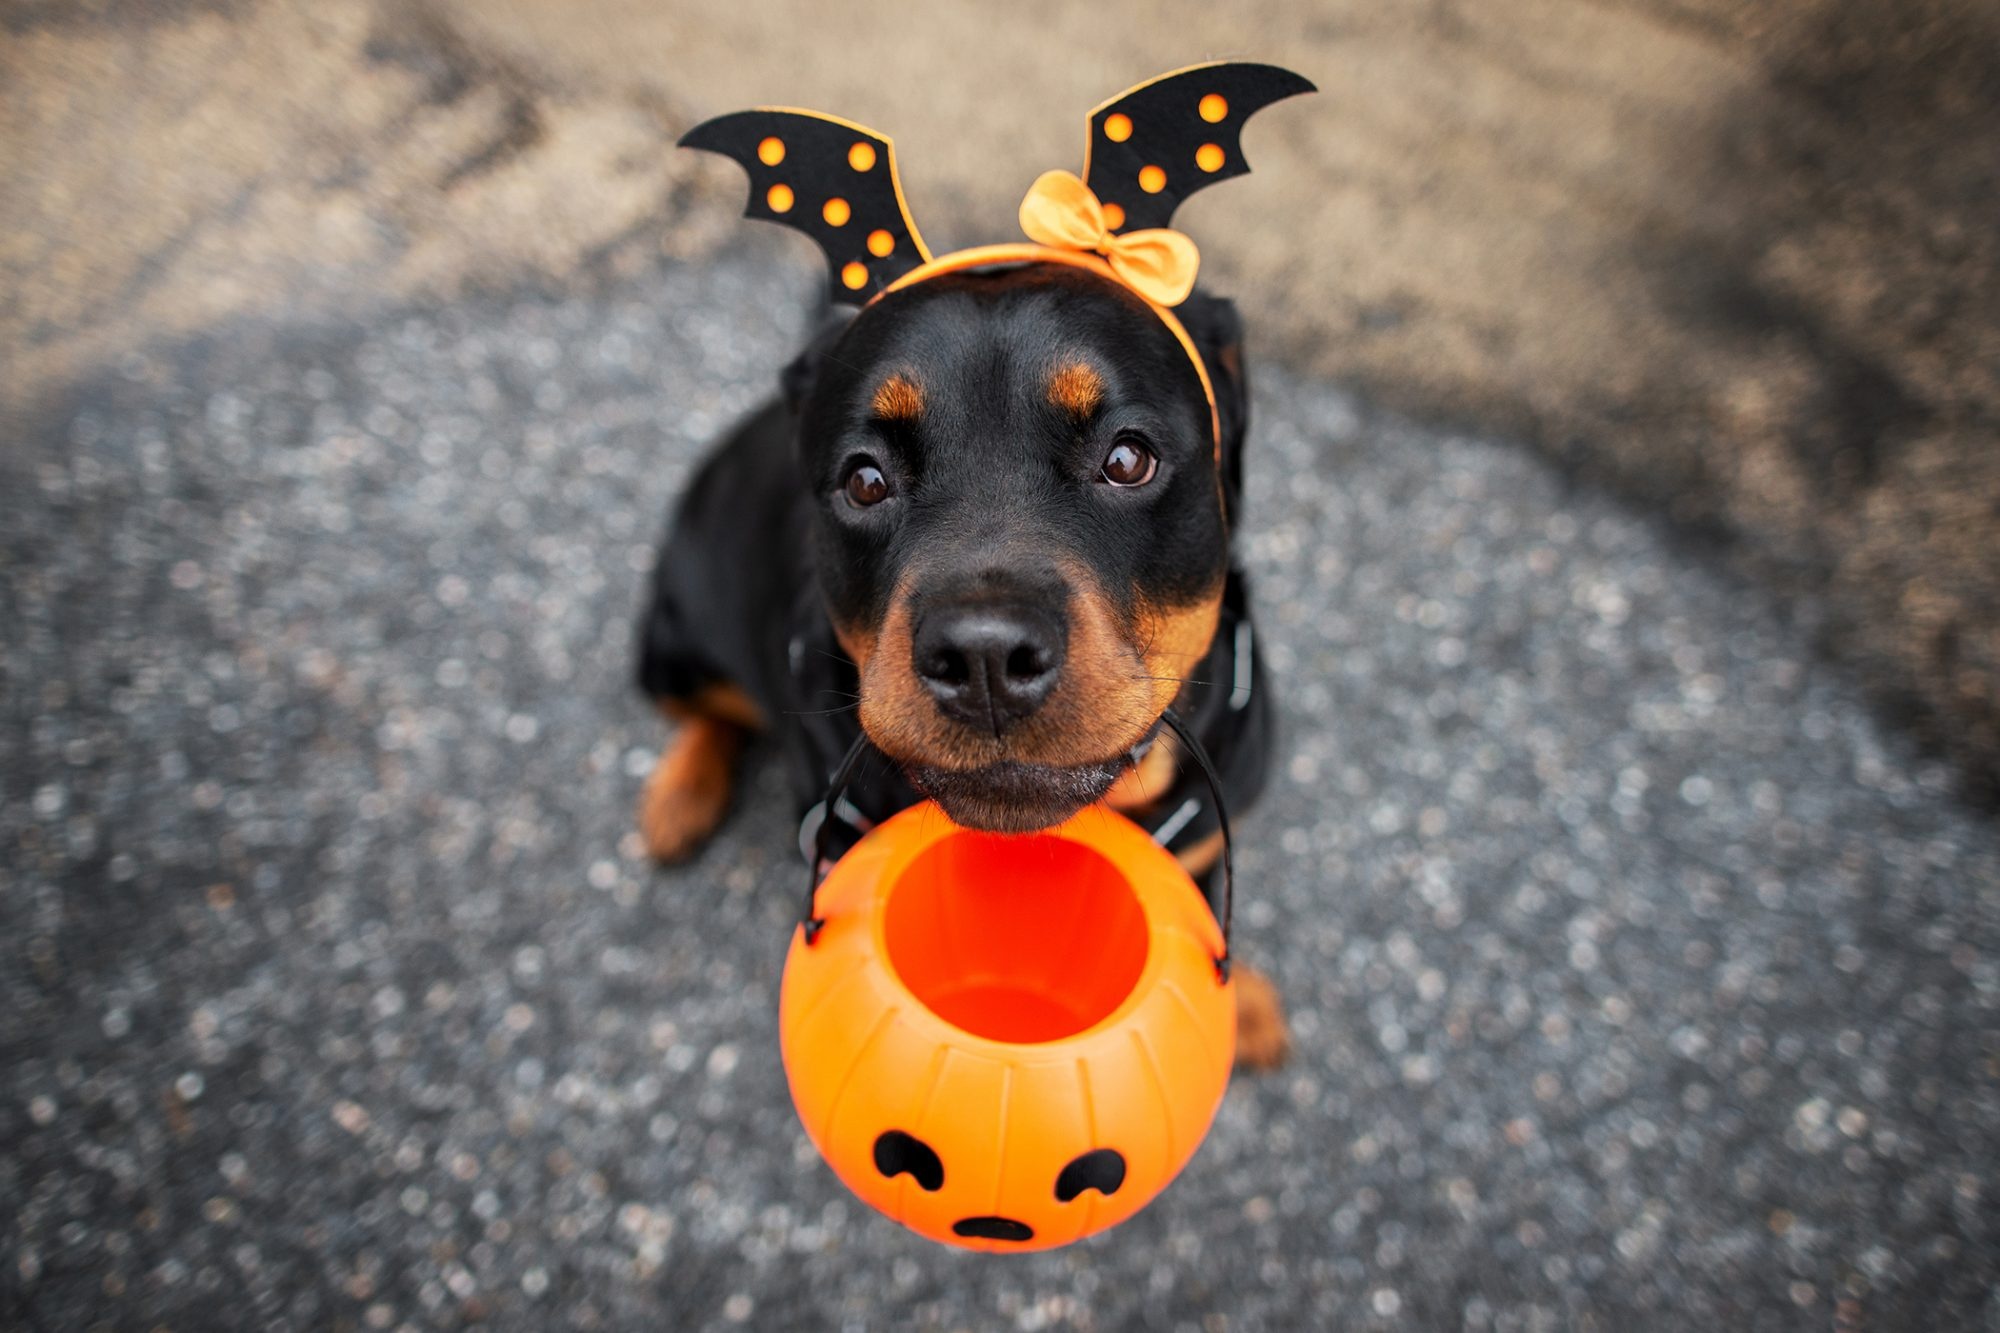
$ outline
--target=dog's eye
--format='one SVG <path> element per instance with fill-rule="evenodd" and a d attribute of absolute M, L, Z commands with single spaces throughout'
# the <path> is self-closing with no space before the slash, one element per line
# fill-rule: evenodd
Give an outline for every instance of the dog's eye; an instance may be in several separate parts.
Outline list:
<path fill-rule="evenodd" d="M 844 486 L 845 493 L 850 502 L 859 507 L 873 506 L 888 498 L 891 492 L 889 484 L 883 472 L 871 462 L 862 461 L 848 473 Z"/>
<path fill-rule="evenodd" d="M 1100 474 L 1105 481 L 1115 486 L 1134 487 L 1144 484 L 1152 479 L 1158 468 L 1158 458 L 1144 442 L 1132 437 L 1121 437 L 1106 455 Z"/>

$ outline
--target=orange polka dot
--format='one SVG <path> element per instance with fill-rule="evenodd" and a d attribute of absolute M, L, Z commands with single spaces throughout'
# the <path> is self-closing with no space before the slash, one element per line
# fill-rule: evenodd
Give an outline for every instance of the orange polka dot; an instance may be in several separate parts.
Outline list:
<path fill-rule="evenodd" d="M 822 210 L 823 218 L 829 225 L 837 227 L 845 225 L 851 217 L 851 207 L 845 199 L 838 197 L 827 199 Z"/>
<path fill-rule="evenodd" d="M 760 161 L 767 166 L 777 166 L 784 160 L 786 149 L 784 142 L 778 137 L 765 137 L 758 145 L 757 154 Z"/>
<path fill-rule="evenodd" d="M 1227 101 L 1222 95 L 1210 93 L 1201 98 L 1198 104 L 1198 112 L 1202 119 L 1210 123 L 1219 123 L 1227 117 L 1229 109 Z"/>
<path fill-rule="evenodd" d="M 1108 230 L 1115 231 L 1122 227 L 1125 222 L 1125 212 L 1121 205 L 1114 202 L 1107 202 L 1102 205 L 1102 209 L 1105 225 Z"/>
<path fill-rule="evenodd" d="M 1204 172 L 1216 172 L 1225 164 L 1225 151 L 1218 145 L 1211 143 L 1205 143 L 1198 148 L 1196 154 L 1196 162 Z"/>
<path fill-rule="evenodd" d="M 858 261 L 846 264 L 841 271 L 841 278 L 844 285 L 851 290 L 858 290 L 866 285 L 869 276 L 867 268 Z"/>
<path fill-rule="evenodd" d="M 858 172 L 867 172 L 875 165 L 877 154 L 873 145 L 864 141 L 858 141 L 851 146 L 848 155 L 848 160 L 852 169 Z"/>
<path fill-rule="evenodd" d="M 1158 194 L 1166 185 L 1166 175 L 1163 169 L 1155 165 L 1147 165 L 1140 170 L 1138 177 L 1138 182 L 1142 190 L 1150 194 Z"/>
<path fill-rule="evenodd" d="M 772 211 L 778 213 L 788 212 L 794 204 L 794 193 L 789 185 L 778 183 L 771 186 L 767 192 L 767 204 Z"/>
<path fill-rule="evenodd" d="M 1123 142 L 1129 139 L 1132 133 L 1133 125 L 1130 117 L 1122 113 L 1114 113 L 1106 118 L 1103 126 L 1106 137 L 1114 142 Z"/>
<path fill-rule="evenodd" d="M 895 243 L 895 237 L 886 230 L 878 229 L 868 234 L 867 247 L 870 253 L 877 257 L 886 257 L 892 253 Z"/>

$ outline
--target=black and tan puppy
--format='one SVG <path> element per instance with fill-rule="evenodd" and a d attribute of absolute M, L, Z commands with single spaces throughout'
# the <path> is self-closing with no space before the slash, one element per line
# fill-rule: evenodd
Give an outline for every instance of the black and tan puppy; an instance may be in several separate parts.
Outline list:
<path fill-rule="evenodd" d="M 660 558 L 642 636 L 640 683 L 680 725 L 643 792 L 639 820 L 649 849 L 664 861 L 688 855 L 717 825 L 726 807 L 733 763 L 749 732 L 776 730 L 790 751 L 802 811 L 816 801 L 858 726 L 890 761 L 864 771 L 835 817 L 859 830 L 926 795 L 964 826 L 1019 833 L 1051 826 L 1100 798 L 1138 818 L 1199 877 L 1214 869 L 1221 835 L 1200 783 L 1156 736 L 1162 711 L 1174 705 L 1216 760 L 1232 807 L 1240 812 L 1260 788 L 1270 748 L 1270 713 L 1231 550 L 1247 407 L 1237 315 L 1228 302 L 1196 294 L 1177 311 L 1204 359 L 1215 391 L 1221 441 L 1190 358 L 1152 310 L 1120 284 L 1078 268 L 1031 263 L 946 275 L 887 296 L 823 335 L 786 373 L 784 395 L 724 440 L 686 491 Z M 1275 1064 L 1286 1046 L 1281 1010 L 1267 979 L 1239 969 L 1239 1056 L 1247 1064 Z"/>

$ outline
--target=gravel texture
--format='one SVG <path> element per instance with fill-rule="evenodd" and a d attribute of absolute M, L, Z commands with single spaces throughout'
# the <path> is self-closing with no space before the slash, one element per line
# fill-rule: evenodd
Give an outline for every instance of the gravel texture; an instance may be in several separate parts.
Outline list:
<path fill-rule="evenodd" d="M 1288 731 L 1273 792 L 1243 821 L 1241 954 L 1273 974 L 1292 1006 L 1295 1058 L 1279 1075 L 1240 1079 L 1182 1180 L 1127 1226 L 1062 1252 L 1011 1260 L 962 1255 L 907 1234 L 850 1199 L 806 1143 L 786 1099 L 775 1039 L 776 982 L 799 875 L 777 766 L 756 765 L 724 835 L 689 869 L 652 871 L 630 835 L 632 800 L 663 733 L 628 683 L 631 627 L 660 517 L 706 440 L 763 394 L 798 332 L 808 278 L 762 265 L 757 248 L 580 294 L 490 297 L 357 330 L 246 329 L 121 367 L 6 443 L 0 466 L 0 626 L 4 626 L 0 940 L 1 1323 L 34 1328 L 1306 1328 L 2000 1328 L 2000 835 L 1952 799 L 1946 775 L 1873 727 L 1849 682 L 1811 660 L 1814 606 L 1779 604 L 1513 448 L 1380 417 L 1338 391 L 1269 373 L 1260 380 L 1246 547 Z"/>

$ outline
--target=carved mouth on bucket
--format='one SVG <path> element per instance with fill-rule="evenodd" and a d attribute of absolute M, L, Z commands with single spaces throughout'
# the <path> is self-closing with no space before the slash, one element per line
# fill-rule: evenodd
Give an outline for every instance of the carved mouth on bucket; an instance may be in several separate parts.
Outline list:
<path fill-rule="evenodd" d="M 1132 991 L 1143 970 L 1148 950 L 1148 922 L 1129 881 L 1108 859 L 1080 843 L 1054 838 L 1026 838 L 961 831 L 941 839 L 910 863 L 891 891 L 883 922 L 889 962 L 913 995 L 940 1018 L 973 1035 L 1012 1044 L 1054 1041 L 1084 1031 L 1114 1012 Z M 962 1224 L 995 1222 L 976 1218 Z"/>
<path fill-rule="evenodd" d="M 955 1234 L 962 1237 L 1019 1242 L 1030 1241 L 1035 1234 L 1031 1226 L 1018 1220 L 999 1216 L 980 1216 L 961 1219 L 954 1223 L 952 1229 Z"/>

